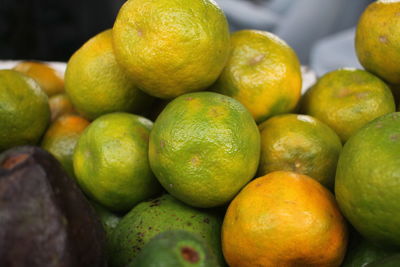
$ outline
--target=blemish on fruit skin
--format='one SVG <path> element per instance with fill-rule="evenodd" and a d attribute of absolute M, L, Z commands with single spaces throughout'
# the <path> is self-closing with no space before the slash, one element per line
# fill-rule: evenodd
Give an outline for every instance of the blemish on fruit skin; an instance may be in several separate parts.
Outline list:
<path fill-rule="evenodd" d="M 391 140 L 394 141 L 399 141 L 400 139 L 400 134 L 392 134 L 390 137 Z"/>
<path fill-rule="evenodd" d="M 165 147 L 165 142 L 166 141 L 162 140 L 160 142 L 160 147 L 163 148 Z"/>
<path fill-rule="evenodd" d="M 22 162 L 30 156 L 27 154 L 21 154 L 19 155 L 13 156 L 8 158 L 1 164 L 3 168 L 10 169 L 14 167 Z"/>
<path fill-rule="evenodd" d="M 209 218 L 205 218 L 203 221 L 204 223 L 209 224 L 210 221 Z"/>
<path fill-rule="evenodd" d="M 261 54 L 257 56 L 252 58 L 252 59 L 249 60 L 249 65 L 253 66 L 256 65 L 262 61 L 265 57 L 265 55 L 263 54 Z"/>
<path fill-rule="evenodd" d="M 188 97 L 184 100 L 189 101 L 193 100 L 193 98 L 192 97 Z"/>
<path fill-rule="evenodd" d="M 379 41 L 382 43 L 388 43 L 388 38 L 386 36 L 382 35 L 380 36 L 379 37 Z"/>
<path fill-rule="evenodd" d="M 141 29 L 137 30 L 137 35 L 140 37 L 144 36 L 143 35 L 143 33 Z"/>
<path fill-rule="evenodd" d="M 182 247 L 181 250 L 181 254 L 183 258 L 187 261 L 191 263 L 195 263 L 199 261 L 199 254 L 193 249 L 189 247 Z"/>

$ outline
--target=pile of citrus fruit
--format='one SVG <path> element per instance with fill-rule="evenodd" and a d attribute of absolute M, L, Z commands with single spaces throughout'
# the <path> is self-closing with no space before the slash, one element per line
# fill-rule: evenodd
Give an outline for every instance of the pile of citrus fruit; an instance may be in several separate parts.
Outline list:
<path fill-rule="evenodd" d="M 323 75 L 303 96 L 300 63 L 293 49 L 277 36 L 269 32 L 246 30 L 231 33 L 223 11 L 211 0 L 128 0 L 120 10 L 113 28 L 94 36 L 70 57 L 64 79 L 47 65 L 35 62 L 23 62 L 11 70 L 0 70 L 0 151 L 23 145 L 39 145 L 54 156 L 80 188 L 97 212 L 106 232 L 108 266 L 238 266 L 400 266 L 400 220 L 400 113 L 396 112 L 396 96 L 400 87 L 400 1 L 377 1 L 369 5 L 359 20 L 355 40 L 357 55 L 365 69 L 339 69 Z"/>

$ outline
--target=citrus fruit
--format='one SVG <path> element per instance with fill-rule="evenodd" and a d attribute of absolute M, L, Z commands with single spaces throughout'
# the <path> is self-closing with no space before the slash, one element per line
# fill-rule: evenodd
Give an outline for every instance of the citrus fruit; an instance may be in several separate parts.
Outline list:
<path fill-rule="evenodd" d="M 74 173 L 72 159 L 74 150 L 77 142 L 84 129 L 89 125 L 89 121 L 77 115 L 66 115 L 59 118 L 50 125 L 43 138 L 41 144 L 42 148 L 49 152 L 59 161 L 70 176 L 70 177 L 74 177 Z"/>
<path fill-rule="evenodd" d="M 313 117 L 306 115 L 286 114 L 273 117 L 260 125 L 261 145 L 261 151 L 259 171 L 259 175 L 263 175 L 278 170 L 291 171 L 307 175 L 329 188 L 333 187 L 337 163 L 342 147 L 340 139 L 335 132 L 326 125 Z"/>
<path fill-rule="evenodd" d="M 183 230 L 195 234 L 209 245 L 214 256 L 218 259 L 221 264 L 224 262 L 221 249 L 220 240 L 220 231 L 222 222 L 221 218 L 208 210 L 198 210 L 182 203 L 170 195 L 166 194 L 160 197 L 140 203 L 124 216 L 113 232 L 111 241 L 112 252 L 110 255 L 110 264 L 117 267 L 128 265 L 139 253 L 146 244 L 154 237 L 160 233 L 171 230 Z"/>
<path fill-rule="evenodd" d="M 394 99 L 389 87 L 385 83 L 375 76 L 363 70 L 349 69 L 340 69 L 328 73 L 321 77 L 315 85 L 307 91 L 302 102 L 302 112 L 312 116 L 324 122 L 334 130 L 344 142 L 366 123 L 382 115 L 396 111 Z"/>
<path fill-rule="evenodd" d="M 377 75 L 387 81 L 396 84 L 400 84 L 400 1 L 396 0 L 382 0 L 375 1 L 366 8 L 361 17 L 357 26 L 356 31 L 355 45 L 358 58 L 361 64 L 369 71 Z"/>
<path fill-rule="evenodd" d="M 199 92 L 182 95 L 170 102 L 158 117 L 151 132 L 149 148 L 149 159 L 152 170 L 164 188 L 174 196 L 187 204 L 197 207 L 211 207 L 225 204 L 232 199 L 235 195 L 254 175 L 258 167 L 260 148 L 260 137 L 258 129 L 251 115 L 242 104 L 232 98 L 212 92 Z"/>
<path fill-rule="evenodd" d="M 218 92 L 233 97 L 242 103 L 251 113 L 256 121 L 259 123 L 274 115 L 292 111 L 296 106 L 301 94 L 301 88 L 302 84 L 300 64 L 295 52 L 282 40 L 271 33 L 267 32 L 252 30 L 242 30 L 232 34 L 231 39 L 232 52 L 227 64 L 217 81 L 212 88 Z"/>
<path fill-rule="evenodd" d="M 51 121 L 54 121 L 61 116 L 67 114 L 75 113 L 75 110 L 67 94 L 63 93 L 59 94 L 49 97 L 49 103 L 51 114 Z"/>
<path fill-rule="evenodd" d="M 0 70 L 0 151 L 16 146 L 31 144 L 36 144 L 44 133 L 50 120 L 50 111 L 48 102 L 48 98 L 39 85 L 31 78 L 19 72 L 11 70 Z"/>
<path fill-rule="evenodd" d="M 76 109 L 89 119 L 94 119 L 104 114 L 118 111 L 133 112 L 138 112 L 151 103 L 151 97 L 139 90 L 126 72 L 117 63 L 114 54 L 112 44 L 112 30 L 107 30 L 97 35 L 84 44 L 80 49 L 75 52 L 68 62 L 65 77 L 65 89 Z"/>
<path fill-rule="evenodd" d="M 49 65 L 42 62 L 22 61 L 16 65 L 13 69 L 23 73 L 34 79 L 40 86 L 48 96 L 50 96 L 64 92 L 64 80 L 62 75 Z"/>
<path fill-rule="evenodd" d="M 251 267 L 256 266 L 340 266 L 346 250 L 347 240 L 347 230 L 344 219 L 340 213 L 332 194 L 315 180 L 307 176 L 291 172 L 277 171 L 256 179 L 249 183 L 235 198 L 230 204 L 224 219 L 222 230 L 222 246 L 224 255 L 229 266 Z"/>
<path fill-rule="evenodd" d="M 142 117 L 136 115 L 125 113 L 111 113 L 100 117 L 91 123 L 84 132 L 79 139 L 73 155 L 73 164 L 76 177 L 79 184 L 84 192 L 91 198 L 112 211 L 127 211 L 139 202 L 159 192 L 160 187 L 156 179 L 151 172 L 148 160 L 148 140 L 152 122 Z"/>
<path fill-rule="evenodd" d="M 349 139 L 345 145 L 339 158 L 335 181 L 335 194 L 341 209 L 346 217 L 359 233 L 363 235 L 366 239 L 382 245 L 400 247 L 400 231 L 398 225 L 400 225 L 400 204 L 398 197 L 400 190 L 400 113 L 391 113 L 378 118 L 365 126 Z"/>
<path fill-rule="evenodd" d="M 185 93 L 205 89 L 215 81 L 221 72 L 229 56 L 229 30 L 227 21 L 221 9 L 211 0 L 194 0 L 190 1 L 182 0 L 144 0 L 140 1 L 130 0 L 121 7 L 113 28 L 113 41 L 117 60 L 131 75 L 136 84 L 143 90 L 149 94 L 161 98 L 172 98 Z"/>

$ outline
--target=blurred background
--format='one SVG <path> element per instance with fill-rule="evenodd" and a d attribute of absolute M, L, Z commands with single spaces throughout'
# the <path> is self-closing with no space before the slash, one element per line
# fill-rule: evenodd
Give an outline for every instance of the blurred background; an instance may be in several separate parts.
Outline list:
<path fill-rule="evenodd" d="M 303 65 L 308 65 L 320 75 L 328 71 L 342 67 L 360 67 L 355 55 L 354 46 L 354 29 L 360 15 L 365 8 L 373 0 L 358 0 L 354 1 L 340 0 L 215 0 L 224 11 L 233 31 L 244 29 L 256 29 L 269 31 L 275 33 L 295 49 Z M 87 0 L 83 1 L 47 0 L 0 0 L 0 59 L 29 59 L 53 61 L 67 61 L 72 54 L 76 50 L 91 37 L 103 30 L 111 28 L 119 9 L 125 1 L 121 0 Z"/>

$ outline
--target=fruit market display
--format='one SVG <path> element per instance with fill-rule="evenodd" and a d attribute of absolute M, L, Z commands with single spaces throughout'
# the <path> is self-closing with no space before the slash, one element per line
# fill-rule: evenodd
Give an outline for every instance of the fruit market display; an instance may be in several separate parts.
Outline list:
<path fill-rule="evenodd" d="M 339 69 L 325 74 L 301 96 L 302 77 L 299 60 L 293 49 L 276 35 L 258 30 L 245 30 L 229 33 L 229 25 L 222 11 L 213 0 L 128 0 L 121 9 L 113 27 L 94 36 L 70 57 L 64 78 L 47 63 L 28 61 L 19 63 L 12 69 L 0 70 L 0 266 L 11 267 L 87 267 L 196 267 L 354 266 L 400 266 L 400 113 L 396 107 L 400 93 L 400 1 L 376 1 L 368 6 L 358 22 L 354 45 L 360 62 L 365 69 Z"/>

